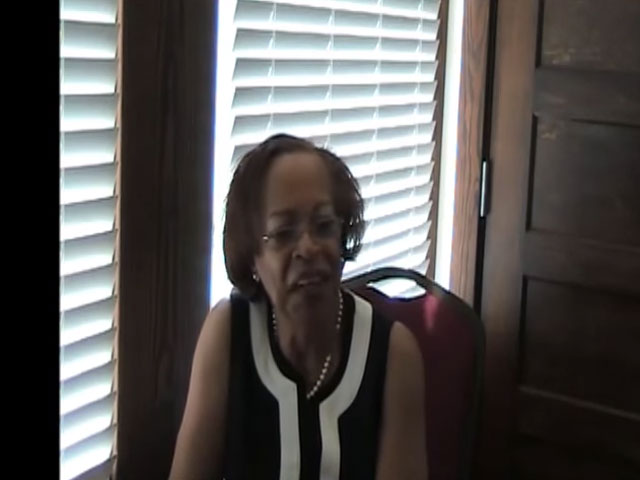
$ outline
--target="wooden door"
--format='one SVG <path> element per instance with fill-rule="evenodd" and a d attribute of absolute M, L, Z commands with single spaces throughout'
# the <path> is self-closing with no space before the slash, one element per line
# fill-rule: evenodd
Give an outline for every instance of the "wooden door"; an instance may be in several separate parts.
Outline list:
<path fill-rule="evenodd" d="M 478 458 L 480 478 L 552 479 L 640 479 L 640 0 L 498 0 L 490 146 L 492 167 L 491 209 L 487 218 L 482 281 L 481 314 L 487 330 L 487 356 L 481 444 Z"/>

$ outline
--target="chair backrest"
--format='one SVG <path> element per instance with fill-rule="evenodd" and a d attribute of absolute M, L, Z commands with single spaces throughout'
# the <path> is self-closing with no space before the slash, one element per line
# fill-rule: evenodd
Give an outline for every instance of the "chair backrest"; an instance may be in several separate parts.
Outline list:
<path fill-rule="evenodd" d="M 410 329 L 417 339 L 423 356 L 425 370 L 427 453 L 430 480 L 467 479 L 470 474 L 480 402 L 484 351 L 484 330 L 481 321 L 472 309 L 456 296 L 416 272 L 394 268 L 383 268 L 345 281 L 344 286 L 366 299 L 383 315 L 392 320 L 400 321 Z M 391 279 L 411 279 L 425 291 L 421 295 L 409 298 L 390 298 L 374 287 L 375 283 Z"/>

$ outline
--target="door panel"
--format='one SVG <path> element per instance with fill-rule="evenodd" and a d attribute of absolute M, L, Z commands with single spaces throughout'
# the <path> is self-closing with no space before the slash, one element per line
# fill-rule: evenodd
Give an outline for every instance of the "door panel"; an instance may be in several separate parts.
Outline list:
<path fill-rule="evenodd" d="M 632 413 L 640 414 L 640 383 L 637 377 L 640 366 L 640 355 L 636 354 L 640 343 L 639 330 L 635 324 L 640 307 L 640 299 L 589 288 L 528 278 L 524 286 L 523 303 L 524 317 L 520 326 L 522 342 L 519 346 L 520 350 L 519 362 L 521 374 L 517 383 L 542 391 L 551 392 L 615 408 Z"/>
<path fill-rule="evenodd" d="M 481 313 L 487 329 L 487 349 L 484 410 L 479 463 L 481 478 L 604 478 L 617 479 L 640 478 L 640 47 L 640 2 L 625 0 L 498 0 L 490 151 L 493 167 L 491 212 L 487 218 L 482 282 Z"/>
<path fill-rule="evenodd" d="M 633 0 L 609 0 L 605 3 L 600 0 L 546 0 L 541 11 L 543 19 L 540 53 L 540 62 L 541 66 L 572 67 L 576 69 L 598 70 L 640 73 L 640 31 L 637 24 L 640 13 L 640 2 Z"/>
<path fill-rule="evenodd" d="M 637 127 L 627 127 L 560 120 L 540 117 L 536 123 L 535 154 L 532 176 L 533 187 L 530 230 L 547 231 L 607 242 L 633 245 L 634 239 L 640 238 L 640 189 L 636 182 L 640 175 L 640 138 Z M 576 176 L 576 171 L 581 171 L 580 182 Z"/>
<path fill-rule="evenodd" d="M 598 71 L 586 71 L 561 68 L 539 67 L 535 74 L 535 114 L 539 116 L 549 116 L 574 120 L 640 126 L 640 93 L 638 87 L 638 74 Z"/>

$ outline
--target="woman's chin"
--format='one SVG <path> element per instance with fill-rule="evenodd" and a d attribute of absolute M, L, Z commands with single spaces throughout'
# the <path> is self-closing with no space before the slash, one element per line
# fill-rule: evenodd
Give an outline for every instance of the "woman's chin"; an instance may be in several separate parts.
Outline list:
<path fill-rule="evenodd" d="M 333 290 L 329 281 L 323 281 L 294 286 L 291 293 L 297 302 L 301 302 L 305 304 L 305 306 L 314 306 L 321 302 L 324 302 L 331 298 L 331 293 Z"/>

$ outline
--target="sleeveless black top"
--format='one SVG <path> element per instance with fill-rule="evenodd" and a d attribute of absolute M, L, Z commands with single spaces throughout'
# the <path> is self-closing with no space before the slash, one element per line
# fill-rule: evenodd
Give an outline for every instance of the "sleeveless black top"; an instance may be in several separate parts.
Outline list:
<path fill-rule="evenodd" d="M 388 348 L 391 323 L 373 312 L 371 305 L 351 292 L 344 292 L 342 350 L 341 362 L 332 378 L 318 390 L 315 396 L 307 400 L 304 382 L 281 352 L 271 328 L 269 307 L 264 303 L 250 302 L 237 295 L 232 295 L 231 353 L 224 476 L 225 480 L 366 480 L 375 478 Z"/>

